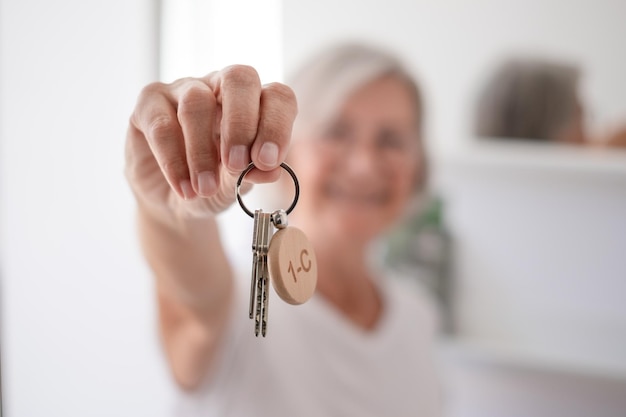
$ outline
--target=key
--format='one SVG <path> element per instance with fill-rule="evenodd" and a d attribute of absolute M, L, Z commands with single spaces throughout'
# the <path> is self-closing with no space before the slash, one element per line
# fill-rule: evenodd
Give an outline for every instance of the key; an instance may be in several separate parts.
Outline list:
<path fill-rule="evenodd" d="M 249 308 L 250 318 L 254 318 L 255 322 L 255 334 L 258 338 L 259 333 L 264 337 L 267 332 L 268 310 L 268 303 L 269 297 L 268 293 L 269 285 L 267 261 L 267 253 L 272 230 L 271 223 L 271 214 L 256 210 L 254 214 L 253 247 L 253 264 L 251 282 L 251 287 L 250 304 Z"/>
<path fill-rule="evenodd" d="M 267 332 L 268 313 L 269 291 L 268 255 L 268 251 L 271 237 L 272 236 L 271 213 L 261 213 L 262 222 L 261 231 L 263 232 L 260 241 L 261 242 L 260 247 L 261 261 L 260 268 L 262 272 L 260 277 L 261 285 L 261 297 L 260 302 L 262 311 L 260 316 L 261 318 L 261 333 L 264 338 Z"/>
<path fill-rule="evenodd" d="M 252 245 L 253 259 L 251 271 L 251 286 L 250 290 L 249 311 L 249 318 L 252 319 L 254 318 L 254 314 L 255 300 L 258 277 L 258 272 L 257 268 L 258 258 L 257 251 L 258 243 L 257 241 L 259 233 L 258 234 L 259 222 L 258 215 L 260 211 L 256 210 L 254 214 L 254 221 L 253 230 Z"/>
<path fill-rule="evenodd" d="M 317 264 L 312 245 L 304 233 L 300 229 L 287 226 L 287 216 L 284 210 L 276 210 L 272 215 L 272 222 L 278 230 L 272 237 L 267 254 L 269 274 L 276 293 L 287 303 L 295 305 L 302 304 L 310 299 L 315 290 L 317 279 Z"/>

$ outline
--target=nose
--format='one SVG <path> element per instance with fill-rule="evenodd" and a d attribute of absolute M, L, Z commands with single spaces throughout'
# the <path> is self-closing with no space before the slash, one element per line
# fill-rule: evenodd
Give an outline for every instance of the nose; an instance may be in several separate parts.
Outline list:
<path fill-rule="evenodd" d="M 376 174 L 377 167 L 380 163 L 380 156 L 375 146 L 372 141 L 357 140 L 353 142 L 352 146 L 347 153 L 345 161 L 344 161 L 346 173 L 351 177 L 361 179 L 366 179 L 371 177 Z"/>

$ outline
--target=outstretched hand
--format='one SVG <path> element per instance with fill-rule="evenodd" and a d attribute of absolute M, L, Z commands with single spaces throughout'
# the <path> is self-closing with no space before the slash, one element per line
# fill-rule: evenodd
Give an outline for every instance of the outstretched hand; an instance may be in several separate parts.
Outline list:
<path fill-rule="evenodd" d="M 179 216 L 204 216 L 219 213 L 235 201 L 234 188 L 238 175 L 252 160 L 258 168 L 245 177 L 249 182 L 272 182 L 280 177 L 280 164 L 285 158 L 297 109 L 295 95 L 288 86 L 278 83 L 261 85 L 257 72 L 249 66 L 232 66 L 200 78 L 184 78 L 170 84 L 154 83 L 143 88 L 131 117 L 126 142 L 126 176 L 140 205 L 154 213 L 175 214 Z"/>

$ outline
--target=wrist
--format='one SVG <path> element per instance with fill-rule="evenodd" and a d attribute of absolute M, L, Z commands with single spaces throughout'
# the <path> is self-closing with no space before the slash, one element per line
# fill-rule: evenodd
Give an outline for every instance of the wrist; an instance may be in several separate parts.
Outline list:
<path fill-rule="evenodd" d="M 139 202 L 137 207 L 139 236 L 143 253 L 154 274 L 158 290 L 168 295 L 171 300 L 198 311 L 210 309 L 217 303 L 213 300 L 215 294 L 223 294 L 223 280 L 216 277 L 230 277 L 230 268 L 222 251 L 217 224 L 214 217 L 192 217 L 188 215 L 181 216 L 170 210 L 143 205 Z M 216 286 L 216 282 L 222 283 Z"/>
<path fill-rule="evenodd" d="M 166 234 L 170 237 L 189 238 L 193 238 L 193 232 L 198 230 L 198 226 L 214 222 L 214 216 L 209 214 L 199 217 L 194 216 L 184 209 L 183 203 L 177 201 L 172 204 L 165 206 L 155 206 L 137 199 L 137 211 L 140 224 L 142 228 L 148 227 L 150 230 L 159 231 L 159 234 Z"/>

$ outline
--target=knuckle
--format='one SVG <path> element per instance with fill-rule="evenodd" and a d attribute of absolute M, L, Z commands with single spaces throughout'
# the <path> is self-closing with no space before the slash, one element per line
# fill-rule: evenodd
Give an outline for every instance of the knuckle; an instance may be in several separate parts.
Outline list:
<path fill-rule="evenodd" d="M 186 84 L 195 79 L 192 77 L 183 77 L 173 81 L 169 86 L 173 89 L 178 88 L 181 86 Z"/>
<path fill-rule="evenodd" d="M 224 84 L 236 87 L 241 87 L 253 85 L 260 85 L 260 79 L 258 73 L 253 67 L 245 65 L 235 65 L 224 68 L 222 71 L 222 76 Z"/>
<path fill-rule="evenodd" d="M 189 115 L 194 115 L 200 113 L 206 114 L 209 111 L 215 107 L 215 98 L 209 88 L 204 83 L 197 81 L 188 83 L 183 89 L 179 98 L 178 109 L 179 113 L 184 116 Z"/>
<path fill-rule="evenodd" d="M 277 103 L 280 103 L 280 110 L 281 118 L 285 124 L 294 120 L 298 112 L 297 99 L 293 90 L 287 85 L 279 83 L 272 83 L 265 86 L 263 95 L 265 96 L 267 101 L 273 103 L 272 107 L 276 107 Z"/>
<path fill-rule="evenodd" d="M 134 109 L 129 120 L 130 124 L 131 125 L 141 129 L 141 110 L 148 106 L 155 96 L 163 94 L 165 86 L 162 82 L 153 82 L 143 87 L 138 96 L 135 108 Z"/>
<path fill-rule="evenodd" d="M 170 117 L 166 115 L 160 115 L 151 120 L 148 126 L 147 131 L 147 135 L 155 140 L 166 139 L 175 136 L 176 126 L 174 120 Z"/>
<path fill-rule="evenodd" d="M 296 96 L 293 90 L 288 86 L 284 84 L 275 82 L 268 84 L 264 87 L 266 93 L 271 95 L 277 99 L 290 105 L 297 106 Z"/>
<path fill-rule="evenodd" d="M 158 94 L 162 94 L 165 88 L 165 84 L 158 82 L 154 82 L 147 85 L 140 91 L 139 98 L 138 102 L 144 102 L 148 99 L 154 95 Z"/>

